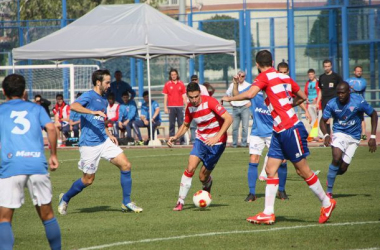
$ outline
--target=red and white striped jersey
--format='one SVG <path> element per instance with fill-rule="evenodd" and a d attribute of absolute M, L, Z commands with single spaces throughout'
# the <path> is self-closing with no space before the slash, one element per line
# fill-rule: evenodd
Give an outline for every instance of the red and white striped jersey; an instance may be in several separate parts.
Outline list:
<path fill-rule="evenodd" d="M 201 95 L 201 103 L 197 106 L 193 106 L 190 102 L 187 106 L 185 113 L 185 122 L 190 123 L 194 119 L 197 125 L 196 138 L 204 142 L 208 139 L 216 135 L 220 130 L 224 122 L 224 119 L 220 117 L 227 111 L 215 98 L 208 96 Z M 227 133 L 224 133 L 219 140 L 217 144 L 226 143 L 227 139 Z"/>
<path fill-rule="evenodd" d="M 259 74 L 255 80 L 253 84 L 257 86 L 266 92 L 267 98 L 264 100 L 274 120 L 273 129 L 277 132 L 281 132 L 292 127 L 299 122 L 298 118 L 293 108 L 292 103 L 292 98 L 300 89 L 297 83 L 293 80 L 287 75 L 278 72 L 273 68 Z"/>
<path fill-rule="evenodd" d="M 109 105 L 111 104 L 108 104 L 107 109 L 107 119 L 110 120 L 114 121 L 118 121 L 119 117 L 119 112 L 120 104 L 116 102 L 111 106 Z"/>
<path fill-rule="evenodd" d="M 55 106 L 52 111 L 55 117 L 58 113 L 58 118 L 59 122 L 61 122 L 65 125 L 69 123 L 66 121 L 62 121 L 62 119 L 71 117 L 70 116 L 70 105 L 69 107 L 64 101 L 60 107 L 57 103 Z"/>

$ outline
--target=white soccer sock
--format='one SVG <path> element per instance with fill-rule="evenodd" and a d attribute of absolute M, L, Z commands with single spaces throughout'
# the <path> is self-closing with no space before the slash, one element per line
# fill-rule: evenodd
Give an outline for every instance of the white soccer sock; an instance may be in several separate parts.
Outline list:
<path fill-rule="evenodd" d="M 321 202 L 323 207 L 326 207 L 331 205 L 331 203 L 329 197 L 328 197 L 323 189 L 318 177 L 313 173 L 312 176 L 305 180 L 311 190 L 315 195 Z"/>
<path fill-rule="evenodd" d="M 195 173 L 190 173 L 186 170 L 185 170 L 182 176 L 180 185 L 178 202 L 179 202 L 182 204 L 184 204 L 184 201 L 186 197 L 191 186 L 192 181 L 192 177 L 194 174 Z"/>
<path fill-rule="evenodd" d="M 274 213 L 274 206 L 276 194 L 278 190 L 279 184 L 279 178 L 267 178 L 267 183 L 265 193 L 265 208 L 263 213 L 267 215 L 270 215 Z"/>

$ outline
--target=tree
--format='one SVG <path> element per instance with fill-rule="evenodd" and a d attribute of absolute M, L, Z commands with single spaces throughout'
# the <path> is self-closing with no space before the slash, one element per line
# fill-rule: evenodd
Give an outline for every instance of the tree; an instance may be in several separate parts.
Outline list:
<path fill-rule="evenodd" d="M 203 26 L 203 31 L 210 34 L 229 40 L 235 40 L 237 45 L 239 42 L 239 21 L 229 16 L 225 15 L 215 15 L 209 19 L 207 19 L 211 21 L 204 21 Z M 227 84 L 229 79 L 228 76 L 228 67 L 234 67 L 234 60 L 231 55 L 221 54 L 216 54 L 214 55 L 209 55 L 205 56 L 204 65 L 205 63 L 205 69 L 219 70 L 223 70 L 223 78 Z"/>

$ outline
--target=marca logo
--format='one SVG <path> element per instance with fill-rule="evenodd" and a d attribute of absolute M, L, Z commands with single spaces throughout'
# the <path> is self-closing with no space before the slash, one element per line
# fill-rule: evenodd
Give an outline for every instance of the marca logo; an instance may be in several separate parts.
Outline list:
<path fill-rule="evenodd" d="M 41 156 L 41 152 L 35 152 L 21 151 L 17 151 L 16 153 L 16 157 L 32 157 L 37 158 Z"/>
<path fill-rule="evenodd" d="M 100 116 L 93 116 L 93 119 L 101 121 L 104 121 L 104 117 Z"/>
<path fill-rule="evenodd" d="M 255 112 L 259 113 L 266 114 L 270 115 L 270 111 L 268 110 L 264 110 L 266 109 L 256 107 Z"/>

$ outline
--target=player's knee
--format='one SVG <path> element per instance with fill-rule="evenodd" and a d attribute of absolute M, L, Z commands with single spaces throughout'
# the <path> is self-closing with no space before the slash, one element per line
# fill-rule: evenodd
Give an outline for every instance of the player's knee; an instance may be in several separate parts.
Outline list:
<path fill-rule="evenodd" d="M 132 164 L 128 161 L 126 161 L 122 163 L 120 169 L 120 170 L 125 171 L 130 171 L 132 166 Z"/>
<path fill-rule="evenodd" d="M 86 187 L 92 185 L 93 181 L 94 183 L 95 178 L 89 177 L 91 178 L 82 178 L 82 181 L 83 183 Z"/>
<path fill-rule="evenodd" d="M 337 166 L 339 166 L 341 161 L 340 157 L 333 156 L 332 165 Z"/>

